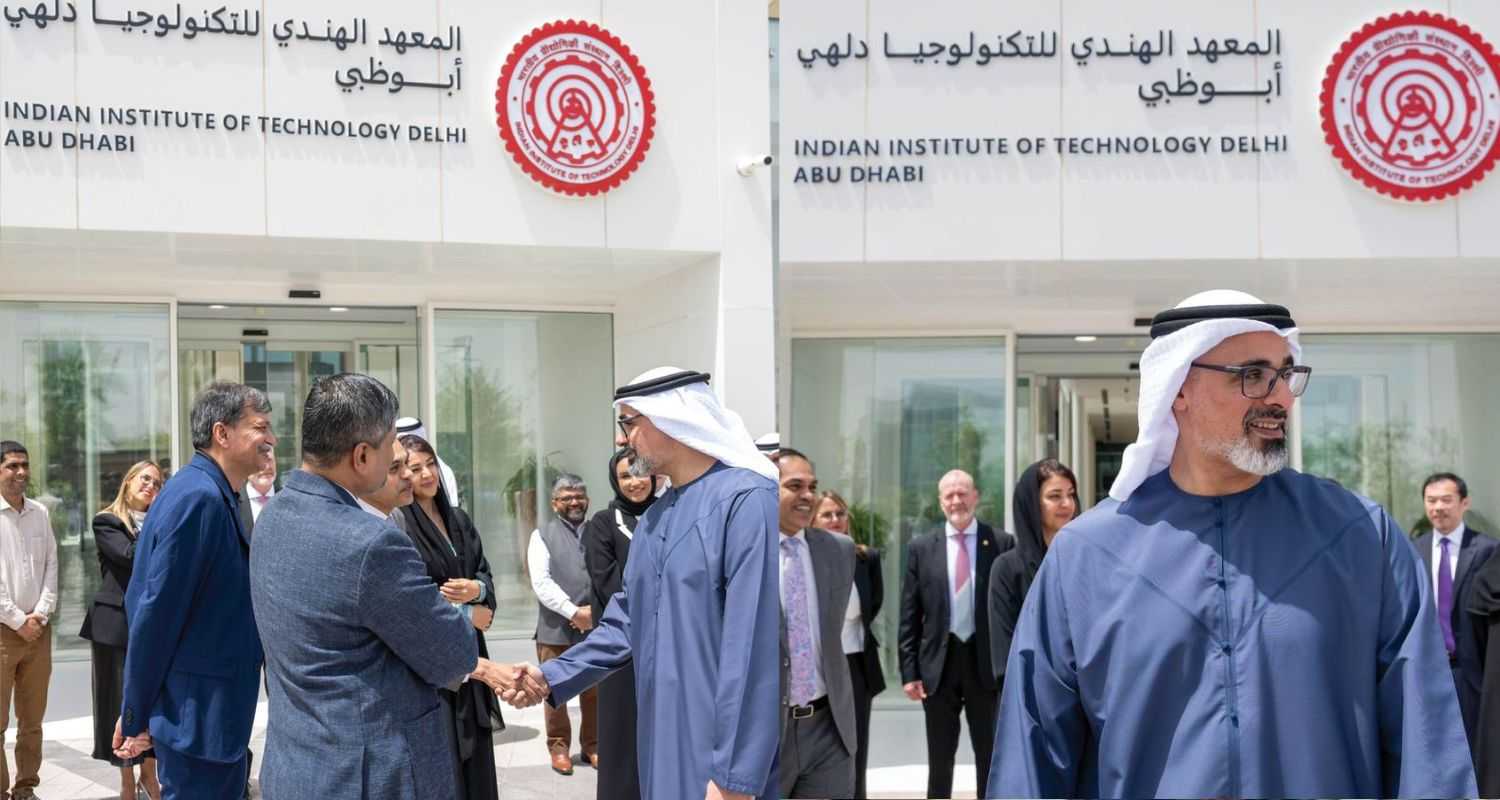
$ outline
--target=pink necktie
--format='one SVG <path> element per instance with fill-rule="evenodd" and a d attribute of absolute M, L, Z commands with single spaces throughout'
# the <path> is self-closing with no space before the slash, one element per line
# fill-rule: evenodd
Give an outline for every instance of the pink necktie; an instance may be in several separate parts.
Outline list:
<path fill-rule="evenodd" d="M 269 498 L 267 495 L 260 495 L 252 498 L 257 505 L 264 506 Z"/>
<path fill-rule="evenodd" d="M 971 570 L 970 557 L 967 551 L 966 543 L 967 533 L 959 532 L 956 537 L 958 544 L 958 552 L 955 566 L 954 589 L 955 595 L 960 592 L 969 579 Z"/>

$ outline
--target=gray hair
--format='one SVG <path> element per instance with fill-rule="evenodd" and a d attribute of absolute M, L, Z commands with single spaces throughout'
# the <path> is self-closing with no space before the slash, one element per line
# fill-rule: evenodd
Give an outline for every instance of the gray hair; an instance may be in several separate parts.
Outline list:
<path fill-rule="evenodd" d="M 554 481 L 551 491 L 551 495 L 555 497 L 561 492 L 565 490 L 577 490 L 587 492 L 586 485 L 581 477 L 572 473 L 561 473 Z"/>
<path fill-rule="evenodd" d="M 205 388 L 196 396 L 190 414 L 191 439 L 194 450 L 206 450 L 212 445 L 213 431 L 216 424 L 232 427 L 238 423 L 248 409 L 260 414 L 270 414 L 272 410 L 271 402 L 261 390 L 241 383 L 218 381 Z"/>
<path fill-rule="evenodd" d="M 305 401 L 303 415 L 302 458 L 315 466 L 328 467 L 345 457 L 361 442 L 376 447 L 393 431 L 399 408 L 398 398 L 388 387 L 368 375 L 342 373 L 318 379 L 313 385 Z"/>

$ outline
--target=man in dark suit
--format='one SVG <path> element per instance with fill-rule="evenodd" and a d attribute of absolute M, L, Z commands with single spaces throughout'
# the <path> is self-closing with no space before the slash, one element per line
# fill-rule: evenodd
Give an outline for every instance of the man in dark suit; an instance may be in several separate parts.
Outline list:
<path fill-rule="evenodd" d="M 782 674 L 782 729 L 779 758 L 781 798 L 853 797 L 854 791 L 854 759 L 857 743 L 854 697 L 848 663 L 843 654 L 841 634 L 853 584 L 855 560 L 853 540 L 810 526 L 818 501 L 814 467 L 805 455 L 791 448 L 781 448 L 776 462 L 779 470 L 780 567 Z"/>
<path fill-rule="evenodd" d="M 248 768 L 246 756 L 257 698 L 262 651 L 249 600 L 249 539 L 239 522 L 237 487 L 242 486 L 277 441 L 269 423 L 270 403 L 261 391 L 241 384 L 214 383 L 200 393 L 192 406 L 190 427 L 195 454 L 191 462 L 165 485 L 142 529 L 136 548 L 133 577 L 125 595 L 130 647 L 126 651 L 122 711 L 115 738 L 117 755 L 132 758 L 154 745 L 163 798 L 237 797 L 244 791 Z"/>
<path fill-rule="evenodd" d="M 913 539 L 908 545 L 897 643 L 904 691 L 909 698 L 923 702 L 929 762 L 928 798 L 950 798 L 962 713 L 967 719 L 981 795 L 987 785 L 995 727 L 998 689 L 991 664 L 987 613 L 975 599 L 988 597 L 988 578 L 993 559 L 1015 545 L 1008 534 L 998 533 L 974 516 L 980 497 L 971 475 L 961 470 L 952 470 L 939 481 L 939 499 L 946 521 L 944 529 Z"/>
<path fill-rule="evenodd" d="M 1416 547 L 1428 571 L 1435 597 L 1439 620 L 1469 744 L 1474 750 L 1483 676 L 1483 663 L 1474 626 L 1467 612 L 1473 578 L 1493 554 L 1499 541 L 1466 526 L 1463 518 L 1470 505 L 1467 483 L 1454 473 L 1443 472 L 1428 477 L 1423 484 L 1424 509 L 1433 529 L 1416 540 Z"/>
<path fill-rule="evenodd" d="M 270 709 L 261 785 L 266 798 L 412 800 L 457 797 L 457 756 L 451 726 L 437 687 L 458 685 L 467 675 L 498 689 L 515 687 L 519 672 L 479 657 L 473 629 L 462 613 L 437 592 L 411 539 L 388 522 L 364 511 L 355 498 L 376 491 L 386 481 L 394 452 L 397 400 L 393 392 L 369 376 L 342 374 L 319 379 L 308 394 L 303 411 L 302 467 L 292 473 L 276 502 L 260 518 L 251 559 L 252 598 L 266 648 Z"/>
<path fill-rule="evenodd" d="M 239 505 L 239 513 L 242 526 L 248 536 L 253 536 L 253 528 L 256 521 L 277 490 L 276 482 L 277 470 L 274 453 L 268 453 L 261 462 L 261 468 L 250 476 L 246 481 Z"/>

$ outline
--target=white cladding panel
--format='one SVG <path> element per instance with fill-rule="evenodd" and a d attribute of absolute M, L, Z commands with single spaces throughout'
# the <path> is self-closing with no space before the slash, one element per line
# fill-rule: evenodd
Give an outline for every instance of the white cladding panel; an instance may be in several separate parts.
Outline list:
<path fill-rule="evenodd" d="M 718 74 L 767 73 L 764 52 L 718 48 L 718 4 L 677 0 L 647 3 L 636 0 L 524 0 L 502 4 L 465 0 L 298 0 L 276 0 L 229 8 L 221 18 L 227 27 L 255 28 L 255 36 L 190 31 L 186 18 L 212 25 L 201 7 L 160 2 L 134 4 L 109 0 L 73 0 L 54 7 L 77 18 L 0 24 L 0 98 L 11 104 L 84 107 L 93 114 L 89 123 L 0 118 L 0 135 L 50 132 L 52 147 L 0 146 L 0 226 L 184 233 L 713 252 L 721 240 L 721 191 L 736 154 L 719 153 L 718 118 L 727 99 L 715 91 Z M 644 163 L 607 198 L 562 197 L 536 184 L 513 162 L 498 134 L 494 94 L 502 65 L 514 45 L 537 25 L 570 18 L 603 24 L 635 52 L 655 90 L 656 129 Z M 273 118 L 391 126 L 392 138 L 284 134 L 261 129 Z M 105 108 L 166 110 L 213 115 L 214 127 L 156 127 L 105 122 Z M 453 49 L 407 49 L 378 44 L 388 30 L 443 37 L 461 30 L 461 45 Z M 62 148 L 63 133 L 125 138 L 125 152 Z M 351 71 L 402 73 L 407 84 L 396 92 L 394 78 L 345 89 L 334 81 Z M 344 43 L 301 38 L 304 23 L 315 38 L 343 29 L 358 41 Z M 746 41 L 764 41 L 764 19 L 744 32 Z M 135 26 L 118 22 L 148 11 L 152 20 Z M 225 130 L 225 123 L 249 118 L 251 130 Z M 421 141 L 460 130 L 463 141 Z M 290 19 L 295 35 L 283 45 L 282 27 Z M 5 5 L 13 18 L 22 5 Z"/>
<path fill-rule="evenodd" d="M 1382 0 L 1339 0 L 1314 4 L 1282 0 L 1138 0 L 1048 0 L 1013 5 L 974 0 L 922 4 L 874 0 L 787 4 L 781 16 L 782 259 L 786 264 L 847 263 L 1359 258 L 1486 256 L 1500 255 L 1500 230 L 1488 223 L 1500 205 L 1500 179 L 1491 177 L 1455 198 L 1427 203 L 1392 200 L 1367 188 L 1343 169 L 1324 140 L 1318 100 L 1325 71 L 1343 42 L 1364 25 L 1392 12 L 1430 10 L 1453 16 L 1495 45 L 1500 39 L 1500 5 L 1479 0 L 1415 0 L 1394 8 Z M 893 140 L 947 137 L 1006 139 L 1002 155 L 916 155 L 892 152 Z M 1145 139 L 1156 149 L 1206 137 L 1207 152 L 1058 153 L 1076 139 Z M 1280 46 L 1266 55 L 1220 55 L 1211 64 L 1193 40 Z M 878 142 L 879 156 L 798 152 L 808 143 Z M 1022 51 L 1029 36 L 1057 37 L 1055 54 L 1016 56 L 1007 41 L 1019 31 Z M 898 180 L 851 182 L 851 170 L 873 164 L 898 168 Z M 815 182 L 812 168 L 843 167 L 840 183 Z M 1173 54 L 1140 56 L 1140 47 L 1160 43 L 1167 36 Z M 944 45 L 935 57 L 915 57 L 918 47 Z M 1021 153 L 1021 142 L 1040 138 L 1041 152 Z M 1106 38 L 1112 51 L 1136 50 L 1137 55 L 1100 56 Z M 907 180 L 904 166 L 920 167 L 919 179 Z M 856 55 L 826 56 L 852 44 Z"/>

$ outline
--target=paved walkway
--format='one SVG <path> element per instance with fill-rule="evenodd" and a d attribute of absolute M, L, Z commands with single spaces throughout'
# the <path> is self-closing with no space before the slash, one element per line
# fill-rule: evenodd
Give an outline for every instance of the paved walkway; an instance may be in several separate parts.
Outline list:
<path fill-rule="evenodd" d="M 44 800 L 101 800 L 118 796 L 118 771 L 105 762 L 91 760 L 92 734 L 88 661 L 56 663 L 44 731 L 44 762 L 38 796 Z M 504 706 L 507 729 L 497 737 L 495 750 L 501 800 L 593 800 L 596 790 L 596 773 L 588 767 L 578 767 L 573 776 L 563 777 L 551 772 L 543 740 L 543 720 L 540 707 L 519 711 Z M 920 710 L 899 697 L 897 686 L 891 688 L 880 698 L 872 722 L 873 743 L 868 781 L 872 797 L 920 797 L 926 789 L 925 744 Z M 975 797 L 972 754 L 961 745 L 955 785 L 961 788 L 958 797 Z M 493 656 L 500 660 L 523 660 L 533 653 L 531 641 L 492 642 Z M 263 700 L 258 710 L 251 747 L 257 753 L 256 769 L 263 749 L 266 707 Z M 6 736 L 6 753 L 13 767 L 14 727 Z"/>

